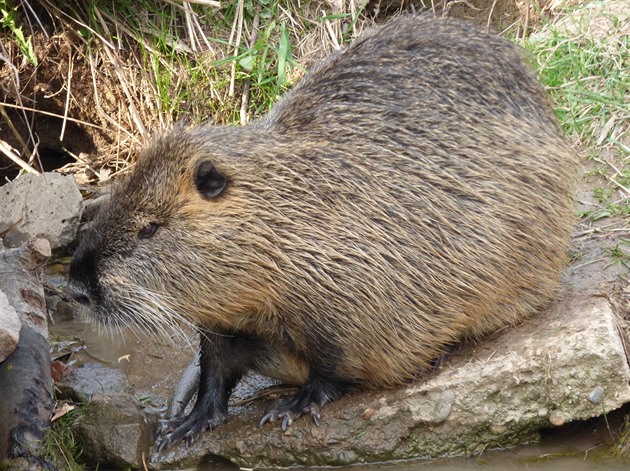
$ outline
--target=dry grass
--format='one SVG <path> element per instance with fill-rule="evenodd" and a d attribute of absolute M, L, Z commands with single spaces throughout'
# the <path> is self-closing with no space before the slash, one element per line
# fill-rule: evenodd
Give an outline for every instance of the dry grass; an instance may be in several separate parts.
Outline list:
<path fill-rule="evenodd" d="M 311 62 L 356 36 L 370 19 L 359 17 L 360 9 L 354 1 L 341 2 L 335 7 L 317 2 L 240 0 L 220 7 L 219 2 L 207 0 L 192 2 L 177 0 L 127 2 L 119 1 L 109 2 L 30 0 L 14 10 L 34 51 L 35 61 L 29 61 L 19 41 L 5 28 L 2 35 L 10 39 L 2 49 L 0 121 L 5 126 L 16 124 L 2 141 L 0 151 L 29 172 L 41 168 L 38 159 L 43 147 L 49 148 L 55 138 L 61 143 L 56 150 L 75 156 L 76 162 L 66 167 L 66 172 L 87 169 L 87 176 L 93 180 L 105 180 L 125 170 L 147 137 L 179 119 L 220 123 L 245 122 L 265 112 L 284 90 L 300 77 Z M 94 140 L 88 152 L 73 143 L 77 135 L 68 135 L 67 125 L 73 121 Z M 42 127 L 33 124 L 46 118 L 57 121 L 55 136 L 42 136 Z"/>
<path fill-rule="evenodd" d="M 599 279 L 616 283 L 621 288 L 608 290 L 621 292 L 622 304 L 630 307 L 627 296 L 628 274 L 630 267 L 630 11 L 626 0 L 595 1 L 582 7 L 568 10 L 554 22 L 546 24 L 526 41 L 526 45 L 536 56 L 541 79 L 548 88 L 554 100 L 561 123 L 584 157 L 584 173 L 577 197 L 579 220 L 574 243 L 576 263 L 573 268 L 574 274 L 599 271 Z"/>
<path fill-rule="evenodd" d="M 63 171 L 75 173 L 81 182 L 103 182 L 126 170 L 145 139 L 177 120 L 243 124 L 266 112 L 285 90 L 298 80 L 311 63 L 353 39 L 378 16 L 394 14 L 406 8 L 432 10 L 435 14 L 461 17 L 520 40 L 539 22 L 562 18 L 569 0 L 542 2 L 535 0 L 442 0 L 390 1 L 336 0 L 328 2 L 313 0 L 241 0 L 220 3 L 214 0 L 114 0 L 110 2 L 37 0 L 0 0 L 0 6 L 6 9 L 14 5 L 13 25 L 3 21 L 0 73 L 0 153 L 28 172 L 41 170 L 40 159 L 52 151 L 74 159 Z M 602 123 L 600 132 L 619 129 L 618 123 L 625 115 L 617 113 L 618 121 Z M 582 24 L 577 34 L 586 34 Z M 23 40 L 15 34 L 19 26 Z M 586 117 L 593 110 L 582 109 Z"/>
<path fill-rule="evenodd" d="M 244 123 L 266 112 L 285 90 L 301 77 L 306 69 L 313 62 L 356 37 L 366 27 L 378 19 L 407 10 L 431 10 L 434 14 L 458 16 L 516 37 L 523 36 L 541 14 L 549 14 L 549 9 L 539 9 L 537 0 L 369 0 L 239 0 L 221 3 L 215 0 L 152 0 L 99 2 L 91 0 L 0 0 L 0 8 L 10 12 L 10 18 L 1 19 L 3 40 L 0 57 L 0 125 L 4 131 L 0 137 L 0 165 L 10 159 L 15 172 L 0 173 L 0 178 L 15 177 L 17 166 L 26 171 L 40 171 L 48 155 L 63 155 L 73 161 L 62 170 L 76 174 L 80 182 L 103 182 L 126 170 L 146 138 L 182 118 L 195 122 Z"/>

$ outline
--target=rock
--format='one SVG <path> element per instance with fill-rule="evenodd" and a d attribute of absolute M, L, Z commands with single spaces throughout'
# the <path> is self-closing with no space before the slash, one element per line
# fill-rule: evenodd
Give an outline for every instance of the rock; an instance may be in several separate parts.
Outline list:
<path fill-rule="evenodd" d="M 0 463 L 2 471 L 51 471 L 56 469 L 52 463 L 43 459 L 35 459 L 31 457 L 29 458 L 20 457 L 20 458 L 13 459 L 9 462 L 4 462 Z"/>
<path fill-rule="evenodd" d="M 54 405 L 51 372 L 50 346 L 48 342 L 47 310 L 40 276 L 43 264 L 50 255 L 50 246 L 47 240 L 35 239 L 24 243 L 20 247 L 0 250 L 0 290 L 6 295 L 8 302 L 17 314 L 21 324 L 18 344 L 13 352 L 0 365 L 0 461 L 5 459 L 10 463 L 15 460 L 24 458 L 33 463 L 44 463 L 42 441 L 49 428 L 51 415 Z M 40 469 L 33 465 L 32 469 Z"/>
<path fill-rule="evenodd" d="M 101 467 L 111 467 L 117 469 L 145 469 L 142 463 L 148 460 L 149 450 L 156 424 L 156 415 L 146 415 L 136 400 L 131 394 L 124 393 L 95 394 L 89 403 L 85 404 L 83 414 L 72 424 L 72 432 L 83 452 L 82 456 L 91 464 Z"/>
<path fill-rule="evenodd" d="M 15 309 L 10 304 L 6 295 L 0 290 L 0 363 L 2 362 L 13 352 L 17 345 L 20 337 L 21 322 Z"/>
<path fill-rule="evenodd" d="M 125 376 L 120 370 L 106 367 L 99 364 L 83 364 L 82 366 L 72 369 L 64 375 L 63 381 L 57 385 L 62 398 L 68 398 L 78 402 L 90 402 L 95 395 L 106 395 L 123 393 L 127 393 L 131 390 L 131 386 Z"/>
<path fill-rule="evenodd" d="M 83 203 L 82 198 L 73 176 L 66 176 L 56 173 L 45 173 L 42 175 L 26 174 L 3 186 L 0 190 L 0 237 L 4 237 L 4 242 L 7 247 L 17 247 L 24 241 L 39 237 L 47 239 L 53 249 L 64 246 L 74 240 L 81 218 Z"/>
<path fill-rule="evenodd" d="M 630 401 L 630 372 L 612 305 L 603 297 L 574 296 L 558 303 L 535 319 L 486 339 L 477 346 L 468 345 L 425 379 L 398 390 L 352 393 L 323 408 L 321 426 L 316 428 L 306 416 L 295 421 L 284 435 L 277 424 L 258 427 L 257 423 L 268 403 L 261 401 L 230 416 L 227 424 L 203 435 L 187 450 L 180 444 L 151 458 L 154 469 L 172 469 L 198 462 L 208 453 L 225 457 L 242 467 L 266 467 L 300 465 L 331 465 L 472 454 L 486 446 L 508 446 L 537 440 L 539 429 L 602 415 Z"/>

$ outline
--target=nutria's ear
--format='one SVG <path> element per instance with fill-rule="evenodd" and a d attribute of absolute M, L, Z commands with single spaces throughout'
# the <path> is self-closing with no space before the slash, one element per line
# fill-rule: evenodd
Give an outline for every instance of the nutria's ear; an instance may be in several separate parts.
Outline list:
<path fill-rule="evenodd" d="M 197 189 L 204 198 L 212 199 L 220 195 L 227 185 L 227 179 L 215 166 L 212 161 L 204 160 L 199 163 L 195 175 L 195 184 Z"/>

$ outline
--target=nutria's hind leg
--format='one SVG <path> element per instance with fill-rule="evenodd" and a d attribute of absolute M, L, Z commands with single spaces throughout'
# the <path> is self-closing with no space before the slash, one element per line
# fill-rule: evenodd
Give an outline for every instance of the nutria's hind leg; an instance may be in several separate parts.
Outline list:
<path fill-rule="evenodd" d="M 309 376 L 306 382 L 294 396 L 276 401 L 271 410 L 263 416 L 260 422 L 261 426 L 269 422 L 282 419 L 281 426 L 282 432 L 286 431 L 289 425 L 303 414 L 309 412 L 314 423 L 319 427 L 320 421 L 320 407 L 326 403 L 331 402 L 337 399 L 349 388 L 351 384 L 345 381 L 334 379 L 319 373 L 312 367 Z"/>
<path fill-rule="evenodd" d="M 204 430 L 210 430 L 227 420 L 228 400 L 232 390 L 244 373 L 248 370 L 251 359 L 250 349 L 242 348 L 247 339 L 234 335 L 223 335 L 202 331 L 200 345 L 200 376 L 196 402 L 190 414 L 162 421 L 157 438 L 158 451 L 162 451 L 172 444 L 184 439 L 187 446 Z"/>
<path fill-rule="evenodd" d="M 184 372 L 174 390 L 172 395 L 171 402 L 167 415 L 168 419 L 182 416 L 189 405 L 197 393 L 199 388 L 201 369 L 200 365 L 201 359 L 201 351 L 197 349 L 197 353 Z"/>

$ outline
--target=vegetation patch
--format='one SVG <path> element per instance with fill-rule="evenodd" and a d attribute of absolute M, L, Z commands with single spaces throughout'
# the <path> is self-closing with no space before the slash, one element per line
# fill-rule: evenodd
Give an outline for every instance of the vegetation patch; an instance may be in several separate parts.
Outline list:
<path fill-rule="evenodd" d="M 363 26 L 371 22 L 354 1 L 332 5 L 318 2 L 283 0 L 241 0 L 234 2 L 203 1 L 199 2 L 142 0 L 138 2 L 53 1 L 19 2 L 0 0 L 0 20 L 2 40 L 0 71 L 0 122 L 5 130 L 0 143 L 0 158 L 7 169 L 1 177 L 14 177 L 19 167 L 28 171 L 65 167 L 64 172 L 78 173 L 82 182 L 101 183 L 125 170 L 148 138 L 177 121 L 243 124 L 264 113 L 299 78 L 309 64 L 358 35 Z"/>
<path fill-rule="evenodd" d="M 561 16 L 546 22 L 522 43 L 532 53 L 541 80 L 549 91 L 555 105 L 559 121 L 584 158 L 584 172 L 577 198 L 579 223 L 576 232 L 574 269 L 579 275 L 584 269 L 608 271 L 607 279 L 618 284 L 621 291 L 627 290 L 629 248 L 627 241 L 630 236 L 630 33 L 630 14 L 626 2 L 619 0 L 591 2 L 578 8 L 567 8 Z"/>
<path fill-rule="evenodd" d="M 64 403 L 58 403 L 55 409 L 56 413 L 64 413 L 58 419 L 54 420 L 44 440 L 42 457 L 53 463 L 57 469 L 71 471 L 81 471 L 86 468 L 81 463 L 81 456 L 82 452 L 74 436 L 72 429 L 72 424 L 82 412 L 82 407 L 74 404 Z"/>

